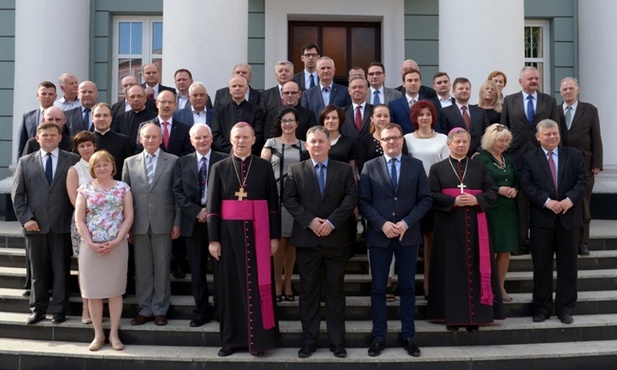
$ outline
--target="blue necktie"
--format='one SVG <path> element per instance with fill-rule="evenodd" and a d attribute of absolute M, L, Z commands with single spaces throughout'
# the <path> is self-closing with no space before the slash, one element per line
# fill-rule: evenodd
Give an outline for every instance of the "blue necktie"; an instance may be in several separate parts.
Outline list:
<path fill-rule="evenodd" d="M 53 179 L 52 156 L 48 151 L 47 156 L 45 172 L 48 184 L 49 185 L 51 185 Z"/>
<path fill-rule="evenodd" d="M 318 171 L 318 184 L 320 192 L 321 197 L 323 198 L 325 189 L 325 167 L 326 166 L 321 163 L 317 163 L 316 167 Z"/>
<path fill-rule="evenodd" d="M 373 94 L 373 105 L 377 105 L 381 103 L 379 93 L 380 95 L 380 91 L 379 90 L 375 90 Z"/>
<path fill-rule="evenodd" d="M 311 88 L 316 86 L 315 79 L 312 73 L 309 76 L 310 87 L 309 85 L 310 89 Z"/>
<path fill-rule="evenodd" d="M 528 95 L 527 100 L 528 100 L 527 105 L 527 114 L 528 124 L 531 125 L 535 116 L 534 106 L 533 105 L 533 101 L 534 97 L 530 95 Z"/>
<path fill-rule="evenodd" d="M 390 178 L 393 191 L 396 192 L 398 177 L 396 166 L 397 158 L 393 158 L 389 161 L 391 164 Z"/>
<path fill-rule="evenodd" d="M 207 178 L 207 170 L 208 172 L 207 163 L 207 159 L 204 155 L 204 157 L 202 157 L 200 162 L 201 162 L 199 170 L 200 186 L 202 203 L 206 198 Z"/>
<path fill-rule="evenodd" d="M 84 111 L 83 118 L 83 124 L 84 130 L 90 130 L 90 125 L 89 114 L 91 110 L 90 108 L 86 108 Z"/>

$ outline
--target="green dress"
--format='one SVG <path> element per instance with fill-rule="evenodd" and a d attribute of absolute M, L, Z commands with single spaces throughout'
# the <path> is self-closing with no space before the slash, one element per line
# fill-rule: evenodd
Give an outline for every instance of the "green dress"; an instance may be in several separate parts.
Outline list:
<path fill-rule="evenodd" d="M 497 195 L 497 199 L 493 205 L 487 212 L 488 223 L 492 246 L 495 253 L 502 253 L 515 252 L 519 249 L 518 218 L 517 202 L 516 198 L 508 198 L 501 195 Z M 491 176 L 495 182 L 496 189 L 502 186 L 510 186 L 519 189 L 518 179 L 513 160 L 511 156 L 504 154 L 505 168 L 501 169 L 497 167 L 498 162 L 490 152 L 484 151 L 473 158 L 484 164 L 488 169 Z"/>

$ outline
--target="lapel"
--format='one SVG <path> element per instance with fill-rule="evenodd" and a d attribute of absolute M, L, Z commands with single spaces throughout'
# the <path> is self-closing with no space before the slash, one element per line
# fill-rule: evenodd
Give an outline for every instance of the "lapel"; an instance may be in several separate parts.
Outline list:
<path fill-rule="evenodd" d="M 59 173 L 64 170 L 64 167 L 68 164 L 67 162 L 66 153 L 63 153 L 60 149 L 58 156 L 58 160 L 56 169 L 50 188 L 54 187 L 59 180 Z M 66 178 L 64 178 L 65 182 Z"/>
<path fill-rule="evenodd" d="M 569 130 L 571 131 L 581 120 L 582 117 L 585 113 L 585 105 L 583 104 L 579 101 L 577 108 L 573 117 L 572 118 L 572 122 Z M 561 109 L 562 113 L 563 115 L 563 109 Z M 565 123 L 565 118 L 564 121 Z M 567 128 L 567 123 L 566 126 Z"/>
<path fill-rule="evenodd" d="M 144 155 L 145 154 L 141 153 L 140 154 L 136 156 L 136 170 L 138 174 L 138 177 L 142 180 L 144 188 L 148 189 L 151 187 L 148 183 L 146 171 L 146 164 L 144 160 Z"/>
<path fill-rule="evenodd" d="M 187 154 L 189 165 L 190 163 L 189 168 L 188 172 L 189 172 L 190 179 L 189 179 L 191 184 L 196 184 L 200 185 L 200 181 L 198 172 L 197 163 L 197 157 L 196 152 L 191 152 L 193 153 Z M 208 164 L 208 174 L 209 176 L 212 161 L 210 160 Z M 212 154 L 211 157 L 212 159 Z"/>
<path fill-rule="evenodd" d="M 537 159 L 540 164 L 540 165 L 545 173 L 547 180 L 551 185 L 551 186 L 554 190 L 554 185 L 552 180 L 552 176 L 548 162 L 547 156 L 546 156 L 542 147 L 540 146 L 537 150 Z M 561 168 L 563 168 L 561 161 L 561 156 L 557 159 L 559 160 L 558 167 L 558 174 L 557 176 L 558 180 L 558 184 L 559 182 L 559 172 Z"/>
<path fill-rule="evenodd" d="M 168 165 L 168 157 L 167 157 L 165 152 L 161 151 L 159 154 L 159 158 L 158 158 L 154 174 L 152 183 L 150 187 L 150 189 L 154 188 L 166 166 Z M 147 180 L 146 178 L 146 182 L 147 184 Z"/>
<path fill-rule="evenodd" d="M 557 183 L 558 187 L 562 184 L 562 180 L 564 176 L 566 166 L 569 159 L 568 153 L 569 152 L 562 147 L 559 147 L 558 152 L 558 158 L 557 179 Z"/>
<path fill-rule="evenodd" d="M 305 166 L 306 177 L 307 178 L 303 179 L 309 188 L 308 194 L 320 194 L 319 189 L 318 181 L 315 169 L 312 160 L 308 159 L 303 162 L 304 168 Z M 329 182 L 327 177 L 326 178 L 326 190 Z M 329 167 L 331 163 L 331 160 L 329 160 Z M 324 195 L 326 192 L 324 190 Z"/>
<path fill-rule="evenodd" d="M 388 170 L 388 168 L 385 157 L 383 155 L 379 157 L 378 161 L 379 165 L 378 166 L 382 176 L 378 176 L 381 180 L 383 187 L 387 189 L 390 194 L 395 194 L 395 193 L 392 188 L 390 178 L 390 174 Z M 399 175 L 399 184 L 400 182 L 400 173 Z M 398 183 L 397 185 L 397 192 L 398 190 Z"/>
<path fill-rule="evenodd" d="M 31 158 L 32 164 L 32 168 L 38 168 L 41 170 L 37 171 L 39 175 L 38 176 L 41 182 L 44 183 L 47 188 L 50 188 L 50 185 L 48 184 L 46 176 L 44 167 L 42 163 L 42 159 L 40 154 L 40 150 L 39 149 Z M 52 183 L 53 185 L 53 180 Z"/>
<path fill-rule="evenodd" d="M 514 104 L 514 105 L 520 112 L 518 113 L 523 115 L 521 116 L 524 117 L 524 121 L 527 122 L 527 116 L 525 112 L 525 109 L 523 99 L 523 95 L 522 91 L 513 96 Z"/>

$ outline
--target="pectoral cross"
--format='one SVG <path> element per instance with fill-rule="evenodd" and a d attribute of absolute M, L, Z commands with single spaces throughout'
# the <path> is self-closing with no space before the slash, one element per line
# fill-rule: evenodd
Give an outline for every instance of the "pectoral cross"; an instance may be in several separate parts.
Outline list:
<path fill-rule="evenodd" d="M 464 193 L 464 188 L 468 187 L 461 182 L 457 187 L 458 188 L 460 188 L 461 195 L 462 194 Z"/>
<path fill-rule="evenodd" d="M 234 195 L 238 197 L 238 201 L 243 201 L 248 195 L 249 194 L 245 192 L 243 187 L 241 187 L 240 186 L 239 191 L 235 192 L 235 194 Z"/>

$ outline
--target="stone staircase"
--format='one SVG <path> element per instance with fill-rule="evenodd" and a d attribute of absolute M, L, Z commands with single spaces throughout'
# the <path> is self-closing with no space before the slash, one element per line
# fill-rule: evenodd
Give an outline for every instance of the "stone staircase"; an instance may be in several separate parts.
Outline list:
<path fill-rule="evenodd" d="M 417 275 L 416 341 L 423 351 L 420 358 L 409 357 L 399 346 L 397 333 L 400 329 L 398 301 L 388 304 L 389 332 L 386 349 L 380 357 L 372 358 L 367 355 L 365 337 L 371 332 L 368 264 L 366 254 L 355 255 L 349 262 L 346 278 L 347 304 L 347 337 L 348 359 L 336 359 L 327 349 L 325 324 L 322 324 L 321 346 L 309 360 L 297 359 L 301 329 L 298 317 L 298 301 L 279 303 L 278 312 L 281 335 L 279 346 L 259 359 L 241 352 L 222 359 L 216 354 L 220 346 L 217 321 L 198 328 L 188 326 L 194 304 L 190 292 L 190 275 L 181 280 L 172 279 L 172 307 L 168 326 L 158 327 L 151 323 L 136 327 L 130 325 L 130 319 L 139 311 L 135 296 L 130 292 L 126 295 L 120 336 L 127 348 L 118 353 L 107 346 L 95 353 L 86 350 L 93 336 L 92 326 L 80 323 L 81 302 L 78 294 L 76 270 L 72 277 L 73 291 L 67 322 L 54 326 L 49 319 L 31 327 L 24 324 L 29 314 L 27 298 L 22 297 L 25 276 L 24 259 L 24 241 L 16 222 L 0 222 L 0 369 L 239 369 L 243 368 L 312 369 L 316 366 L 326 369 L 400 369 L 409 367 L 415 369 L 516 369 L 520 368 L 539 369 L 617 369 L 617 221 L 593 221 L 592 226 L 591 256 L 579 258 L 579 297 L 572 325 L 563 325 L 555 316 L 542 323 L 532 323 L 531 316 L 532 263 L 529 256 L 512 257 L 506 288 L 514 300 L 506 304 L 508 319 L 480 328 L 479 332 L 447 332 L 444 326 L 425 321 L 426 302 L 421 295 L 422 275 Z"/>

